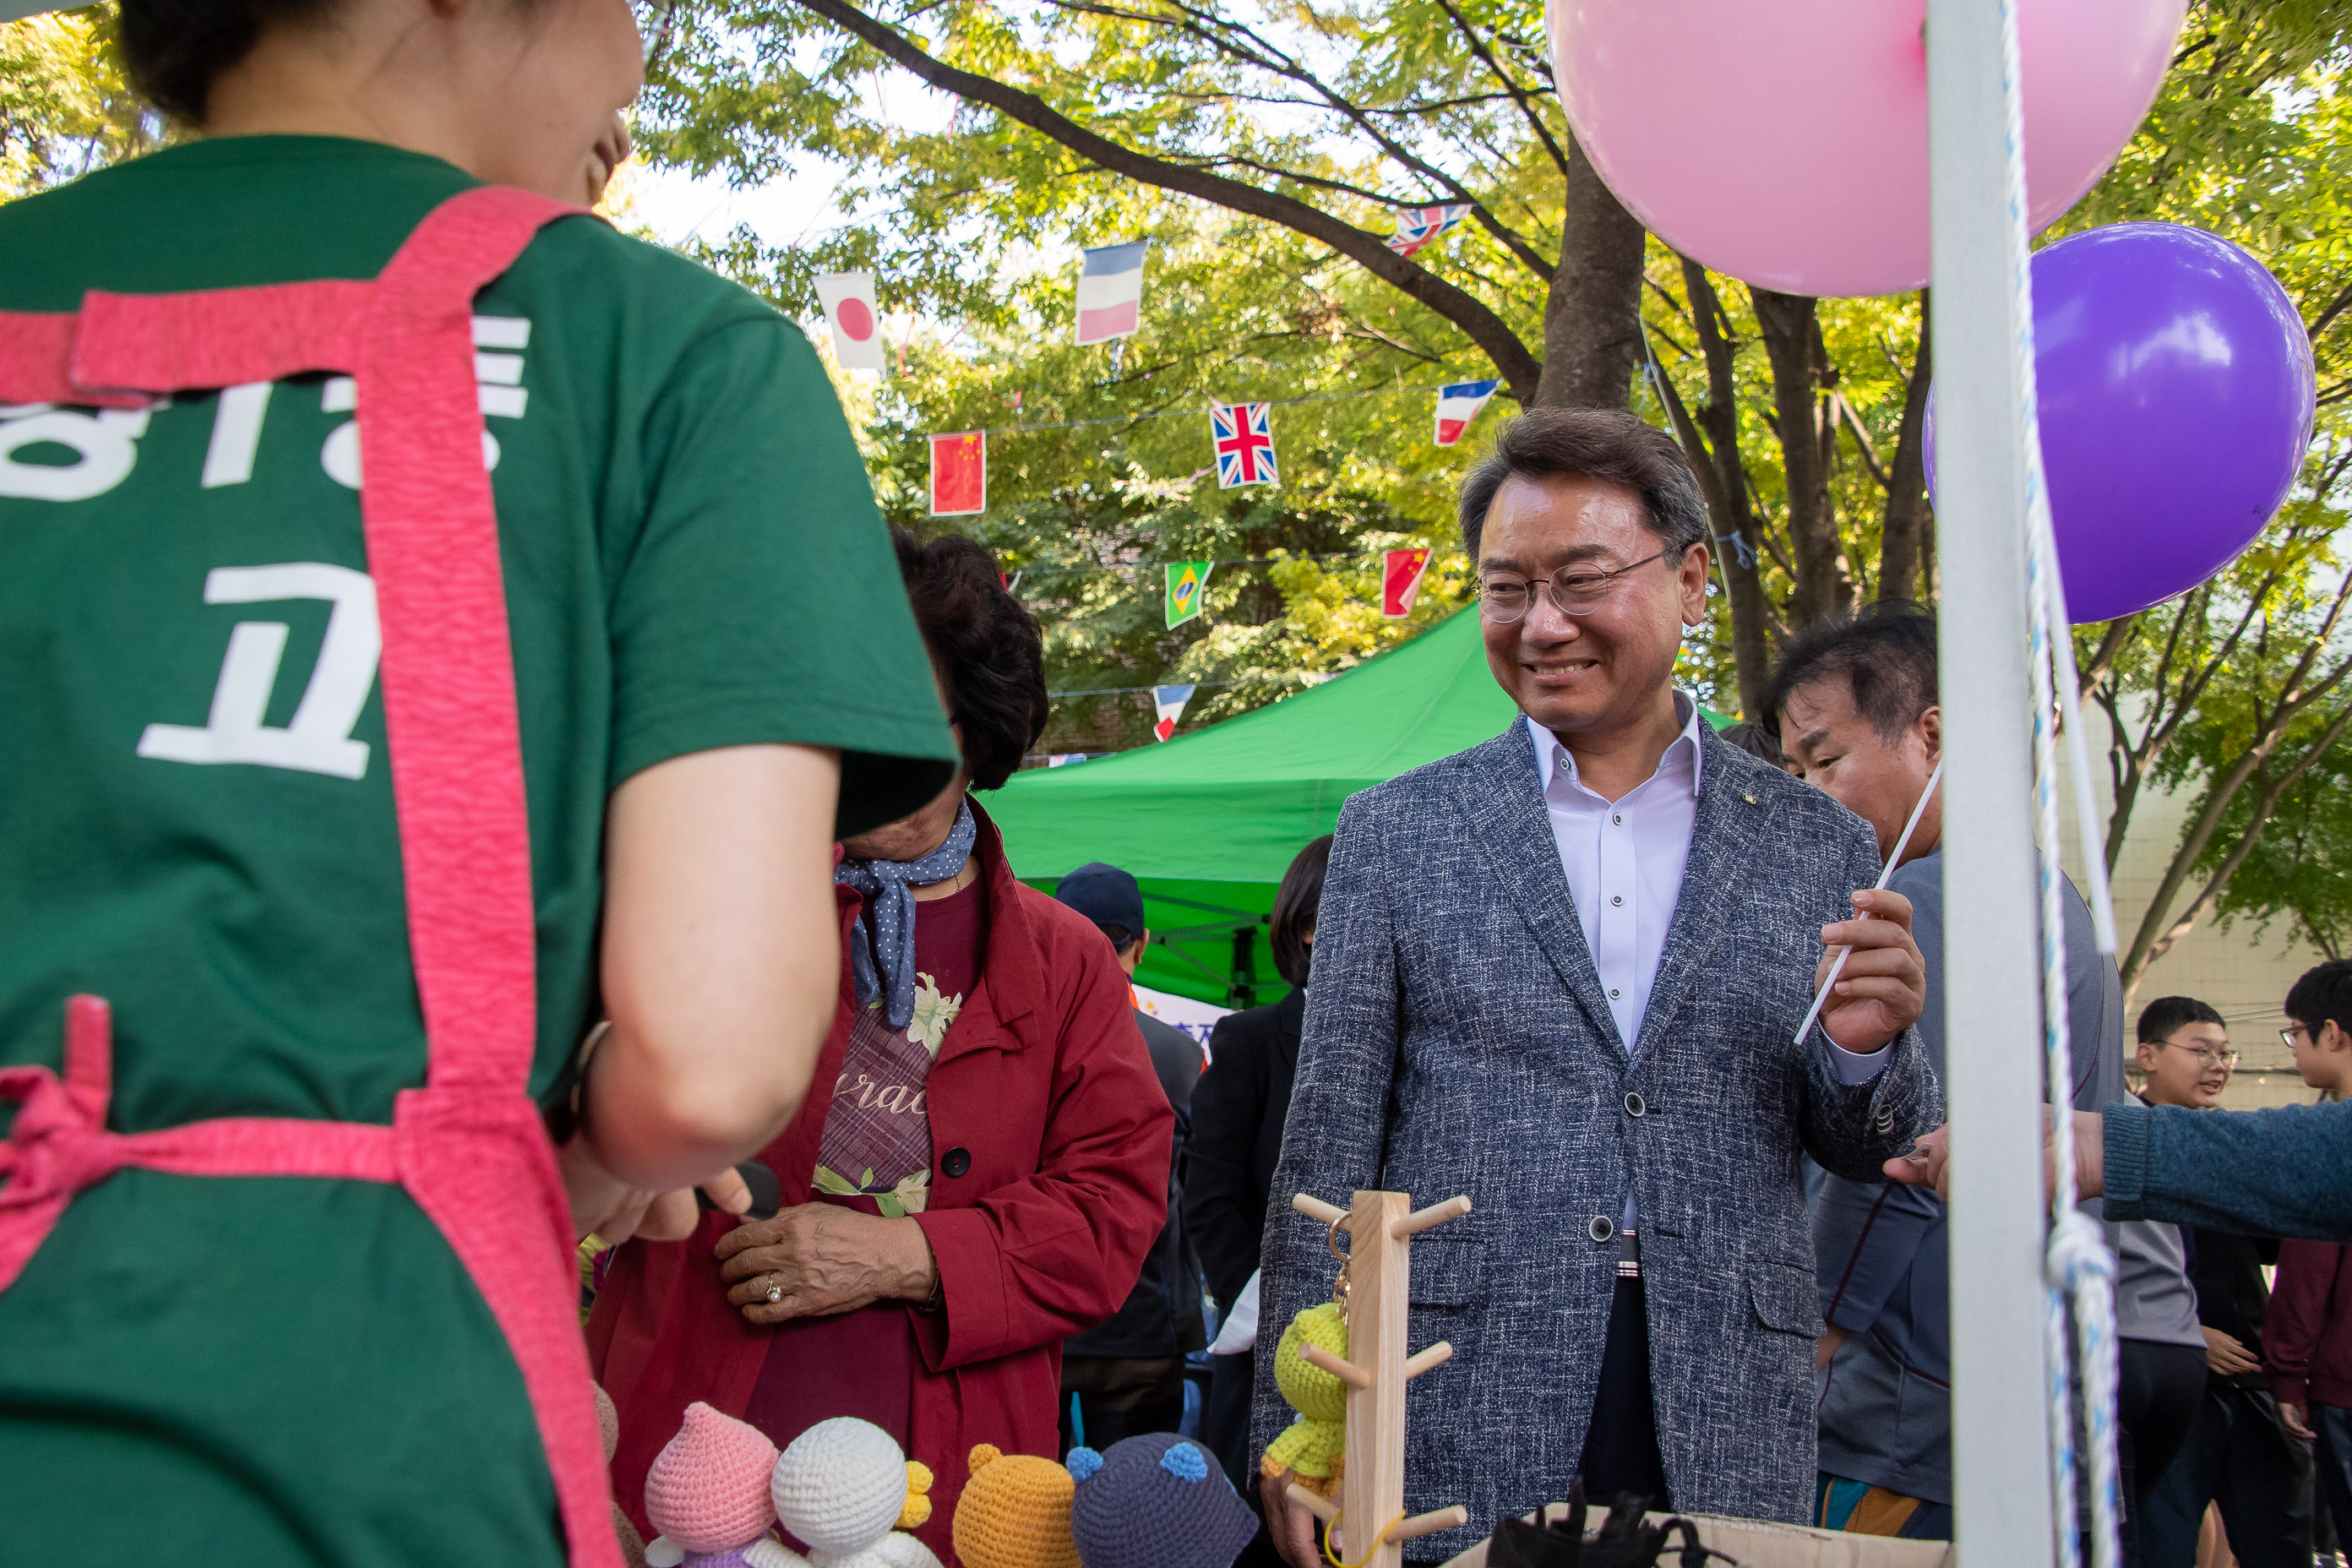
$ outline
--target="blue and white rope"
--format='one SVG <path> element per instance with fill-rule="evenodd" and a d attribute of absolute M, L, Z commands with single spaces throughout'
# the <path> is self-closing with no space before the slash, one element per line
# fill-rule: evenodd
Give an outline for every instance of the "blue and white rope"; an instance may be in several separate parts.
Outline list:
<path fill-rule="evenodd" d="M 2055 719 L 2063 707 L 2101 949 L 2114 951 L 2113 921 L 2076 692 L 2076 677 L 2050 511 L 2039 432 L 2018 26 L 2015 0 L 2002 0 L 2008 258 L 2013 280 L 2017 337 L 2014 346 L 2026 474 L 2033 763 L 2042 942 L 2047 1099 L 2054 1113 L 2052 1226 L 2045 1255 L 2045 1345 L 2049 1379 L 2053 1518 L 2061 1568 L 2078 1568 L 2080 1554 L 2075 1476 L 2076 1448 L 2070 1358 L 2080 1362 L 2089 1483 L 2093 1568 L 2116 1568 L 2120 1560 L 2120 1504 L 2116 1425 L 2117 1360 L 2114 1289 L 2116 1264 L 2100 1227 L 2078 1211 L 2071 1117 L 2074 1080 L 2061 871 Z"/>

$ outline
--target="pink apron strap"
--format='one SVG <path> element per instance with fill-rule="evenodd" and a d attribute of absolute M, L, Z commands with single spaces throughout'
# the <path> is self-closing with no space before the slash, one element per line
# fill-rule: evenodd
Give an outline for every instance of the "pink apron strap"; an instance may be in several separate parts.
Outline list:
<path fill-rule="evenodd" d="M 536 1411 L 574 1568 L 614 1568 L 621 1561 L 611 1521 L 608 1479 L 579 1318 L 569 1210 L 544 1129 L 527 1090 L 536 1040 L 535 919 L 517 702 L 496 512 L 485 463 L 470 326 L 476 293 L 510 268 L 541 226 L 577 209 L 513 189 L 482 186 L 446 201 L 418 226 L 376 280 L 356 372 L 363 524 L 383 631 L 381 672 L 414 958 L 430 1051 L 427 1087 L 401 1095 L 394 1118 L 403 1184 L 450 1242 L 507 1336 Z"/>
<path fill-rule="evenodd" d="M 328 280 L 173 294 L 122 295 L 93 290 L 86 294 L 68 368 L 79 401 L 106 391 L 212 387 L 278 380 L 308 371 L 342 369 L 359 363 L 362 333 L 375 285 L 365 281 Z"/>
<path fill-rule="evenodd" d="M 151 401 L 146 395 L 134 394 L 97 394 L 74 384 L 69 373 L 69 363 L 79 318 L 74 313 L 0 311 L 0 405 L 52 403 L 96 404 L 105 405 L 141 406 Z"/>
<path fill-rule="evenodd" d="M 133 1167 L 197 1176 L 242 1175 L 264 1168 L 271 1173 L 395 1183 L 399 1178 L 394 1130 L 377 1125 L 261 1118 L 217 1119 L 134 1135 L 112 1135 L 104 1130 L 110 1090 L 110 1029 L 107 1003 L 85 994 L 68 1001 L 64 1077 L 26 1066 L 0 1069 L 0 1099 L 21 1105 L 9 1137 L 0 1146 L 0 1291 L 13 1284 L 74 1195 L 121 1169 Z"/>
<path fill-rule="evenodd" d="M 537 1414 L 574 1568 L 618 1568 L 606 1471 L 579 1322 L 568 1206 L 528 1082 L 536 1043 L 535 920 L 517 706 L 495 508 L 483 455 L 470 325 L 474 295 L 509 268 L 542 226 L 579 209 L 514 189 L 477 187 L 429 214 L 373 283 L 320 282 L 162 297 L 89 296 L 82 318 L 0 312 L 0 402 L 137 403 L 147 394 L 271 379 L 311 369 L 353 374 L 362 455 L 362 515 L 383 630 L 381 676 L 415 966 L 428 1042 L 427 1087 L 400 1095 L 392 1130 L 305 1122 L 212 1122 L 129 1138 L 105 1133 L 104 1013 L 77 1012 L 86 1047 L 71 1051 L 64 1080 L 32 1068 L 0 1075 L 0 1096 L 25 1103 L 0 1155 L 0 1239 L 30 1235 L 27 1258 L 72 1193 L 127 1163 L 236 1175 L 300 1170 L 399 1181 L 442 1231 L 506 1333 Z M 8 1225 L 11 1198 L 49 1210 Z"/>

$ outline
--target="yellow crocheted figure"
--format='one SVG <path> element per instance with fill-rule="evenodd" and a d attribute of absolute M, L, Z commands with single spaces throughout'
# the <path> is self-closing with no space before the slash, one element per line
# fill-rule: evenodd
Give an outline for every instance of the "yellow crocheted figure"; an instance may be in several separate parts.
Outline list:
<path fill-rule="evenodd" d="M 1338 1304 L 1328 1302 L 1300 1311 L 1282 1335 L 1276 1353 L 1276 1379 L 1284 1398 L 1299 1414 L 1296 1422 L 1276 1437 L 1262 1459 L 1262 1473 L 1270 1478 L 1288 1468 L 1308 1490 L 1336 1500 L 1342 1478 L 1347 1387 L 1338 1377 L 1306 1362 L 1299 1354 L 1301 1344 L 1312 1344 L 1344 1361 L 1348 1354 L 1348 1331 Z"/>
<path fill-rule="evenodd" d="M 990 1444 L 977 1445 L 970 1454 L 971 1478 L 958 1502 L 950 1532 L 956 1554 L 968 1568 L 1080 1568 L 1071 1524 L 1076 1482 L 1064 1466 L 1034 1456 L 1005 1455 Z"/>

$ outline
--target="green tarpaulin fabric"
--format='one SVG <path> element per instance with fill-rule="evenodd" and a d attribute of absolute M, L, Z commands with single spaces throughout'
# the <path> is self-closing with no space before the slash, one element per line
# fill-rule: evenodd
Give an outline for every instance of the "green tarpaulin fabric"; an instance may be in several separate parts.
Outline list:
<path fill-rule="evenodd" d="M 1495 737 L 1517 712 L 1488 671 L 1475 611 L 1464 610 L 1408 642 L 1303 693 L 1172 740 L 1076 765 L 1021 772 L 985 803 L 1003 829 L 1012 867 L 1024 878 L 1048 890 L 1062 874 L 1097 859 L 1122 867 L 1139 879 L 1155 939 L 1138 978 L 1144 984 L 1232 1006 L 1275 1001 L 1287 990 L 1274 970 L 1263 924 L 1281 877 L 1303 845 L 1333 828 L 1344 801 L 1355 792 Z"/>

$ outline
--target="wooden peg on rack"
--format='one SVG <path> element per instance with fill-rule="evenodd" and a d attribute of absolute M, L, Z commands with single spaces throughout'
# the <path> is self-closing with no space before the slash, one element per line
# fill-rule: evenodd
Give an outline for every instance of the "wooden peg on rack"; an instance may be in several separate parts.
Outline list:
<path fill-rule="evenodd" d="M 1403 1377 L 1409 1382 L 1451 1359 L 1453 1351 L 1449 1342 L 1438 1341 L 1409 1357 L 1402 1365 Z"/>
<path fill-rule="evenodd" d="M 1411 1214 L 1391 1227 L 1394 1239 L 1403 1240 L 1420 1232 L 1466 1215 L 1472 1211 L 1472 1203 L 1467 1195 L 1458 1195 L 1444 1202 Z"/>
<path fill-rule="evenodd" d="M 1328 1226 L 1347 1219 L 1349 1211 L 1304 1193 L 1294 1195 L 1292 1205 L 1297 1212 Z"/>
<path fill-rule="evenodd" d="M 1301 1360 L 1329 1373 L 1356 1389 L 1370 1389 L 1374 1380 L 1370 1373 L 1350 1362 L 1336 1356 L 1311 1343 L 1304 1343 L 1299 1347 L 1298 1355 Z"/>

